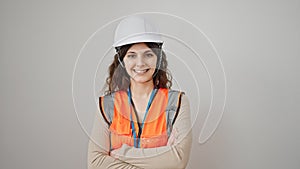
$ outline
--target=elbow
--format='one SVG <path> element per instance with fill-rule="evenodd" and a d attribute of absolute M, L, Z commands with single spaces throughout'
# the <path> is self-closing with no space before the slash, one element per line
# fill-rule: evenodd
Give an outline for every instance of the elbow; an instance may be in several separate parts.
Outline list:
<path fill-rule="evenodd" d="M 88 164 L 88 169 L 98 169 L 99 167 L 101 168 L 105 166 L 105 159 L 107 155 L 101 154 L 103 153 L 95 152 L 93 153 L 88 155 L 87 166 Z"/>
<path fill-rule="evenodd" d="M 182 159 L 181 160 L 171 161 L 167 161 L 168 164 L 165 164 L 168 166 L 164 166 L 164 169 L 185 169 L 187 164 L 187 161 L 186 161 Z"/>
<path fill-rule="evenodd" d="M 97 149 L 96 145 L 91 142 L 90 141 L 89 145 L 87 157 L 87 168 L 90 169 L 96 169 L 100 167 L 100 168 L 102 167 L 106 157 L 106 153 L 105 155 L 104 153 L 99 151 L 99 149 Z"/>
<path fill-rule="evenodd" d="M 172 152 L 175 154 L 173 154 L 173 158 L 169 158 L 165 167 L 165 168 L 172 169 L 185 169 L 189 160 L 189 151 L 187 152 L 186 150 L 185 152 L 179 149 L 178 151 L 178 149 Z"/>
<path fill-rule="evenodd" d="M 174 164 L 173 162 L 173 166 L 170 168 L 177 169 L 185 169 L 187 165 L 189 157 L 185 155 L 185 157 L 178 158 Z"/>
<path fill-rule="evenodd" d="M 180 146 L 175 146 L 173 152 L 175 153 L 174 155 L 175 159 L 170 163 L 173 163 L 169 165 L 173 165 L 169 167 L 175 169 L 185 169 L 187 165 L 189 160 L 190 154 L 192 143 L 192 135 L 193 134 L 189 133 L 186 139 L 182 141 Z"/>
<path fill-rule="evenodd" d="M 88 169 L 93 169 L 100 166 L 102 164 L 98 162 L 101 160 L 98 158 L 100 157 L 96 155 L 96 156 L 90 153 L 88 155 L 87 163 Z"/>
<path fill-rule="evenodd" d="M 181 160 L 177 160 L 174 164 L 173 162 L 169 164 L 171 165 L 167 168 L 172 169 L 185 169 L 187 164 L 187 161 L 184 161 L 182 158 Z"/>

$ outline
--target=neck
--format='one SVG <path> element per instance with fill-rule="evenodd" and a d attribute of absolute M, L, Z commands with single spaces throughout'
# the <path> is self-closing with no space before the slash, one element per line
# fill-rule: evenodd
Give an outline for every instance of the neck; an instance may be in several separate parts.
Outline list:
<path fill-rule="evenodd" d="M 137 83 L 132 80 L 131 83 L 130 87 L 133 99 L 134 98 L 142 98 L 150 96 L 151 93 L 154 87 L 153 82 L 152 80 L 144 83 Z"/>

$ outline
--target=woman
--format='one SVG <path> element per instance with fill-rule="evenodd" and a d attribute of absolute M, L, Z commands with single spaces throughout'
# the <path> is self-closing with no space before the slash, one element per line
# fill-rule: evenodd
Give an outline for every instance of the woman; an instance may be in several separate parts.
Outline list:
<path fill-rule="evenodd" d="M 89 144 L 88 157 L 88 165 L 89 169 L 111 168 L 165 168 L 185 168 L 188 161 L 192 140 L 189 103 L 187 97 L 182 92 L 171 90 L 171 77 L 167 72 L 167 62 L 165 54 L 162 50 L 163 41 L 153 25 L 144 18 L 137 16 L 130 16 L 121 21 L 116 29 L 114 46 L 116 50 L 116 54 L 113 62 L 109 68 L 109 77 L 107 78 L 108 90 L 105 96 L 99 97 L 99 103 L 100 113 L 96 113 L 96 117 Z"/>

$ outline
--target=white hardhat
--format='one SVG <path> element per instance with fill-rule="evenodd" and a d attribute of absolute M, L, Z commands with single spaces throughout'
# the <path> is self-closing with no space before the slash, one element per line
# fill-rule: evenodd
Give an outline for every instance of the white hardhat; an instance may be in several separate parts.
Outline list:
<path fill-rule="evenodd" d="M 115 35 L 114 40 L 113 47 L 119 47 L 128 44 L 136 43 L 141 42 L 150 42 L 163 43 L 160 33 L 159 33 L 154 25 L 143 17 L 141 16 L 134 15 L 127 17 L 120 22 L 115 31 Z"/>

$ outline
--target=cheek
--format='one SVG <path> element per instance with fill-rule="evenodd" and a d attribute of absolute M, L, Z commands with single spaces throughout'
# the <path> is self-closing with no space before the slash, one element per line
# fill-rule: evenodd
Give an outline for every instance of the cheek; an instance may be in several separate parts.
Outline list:
<path fill-rule="evenodd" d="M 132 67 L 132 62 L 127 61 L 129 60 L 124 60 L 124 62 L 123 62 L 125 66 L 126 69 L 128 69 Z"/>
<path fill-rule="evenodd" d="M 125 63 L 125 68 L 128 74 L 129 73 L 131 72 L 131 65 L 130 67 L 127 63 L 127 66 Z"/>
<path fill-rule="evenodd" d="M 155 58 L 150 60 L 149 59 L 148 65 L 152 67 L 150 68 L 156 68 L 157 59 Z"/>

